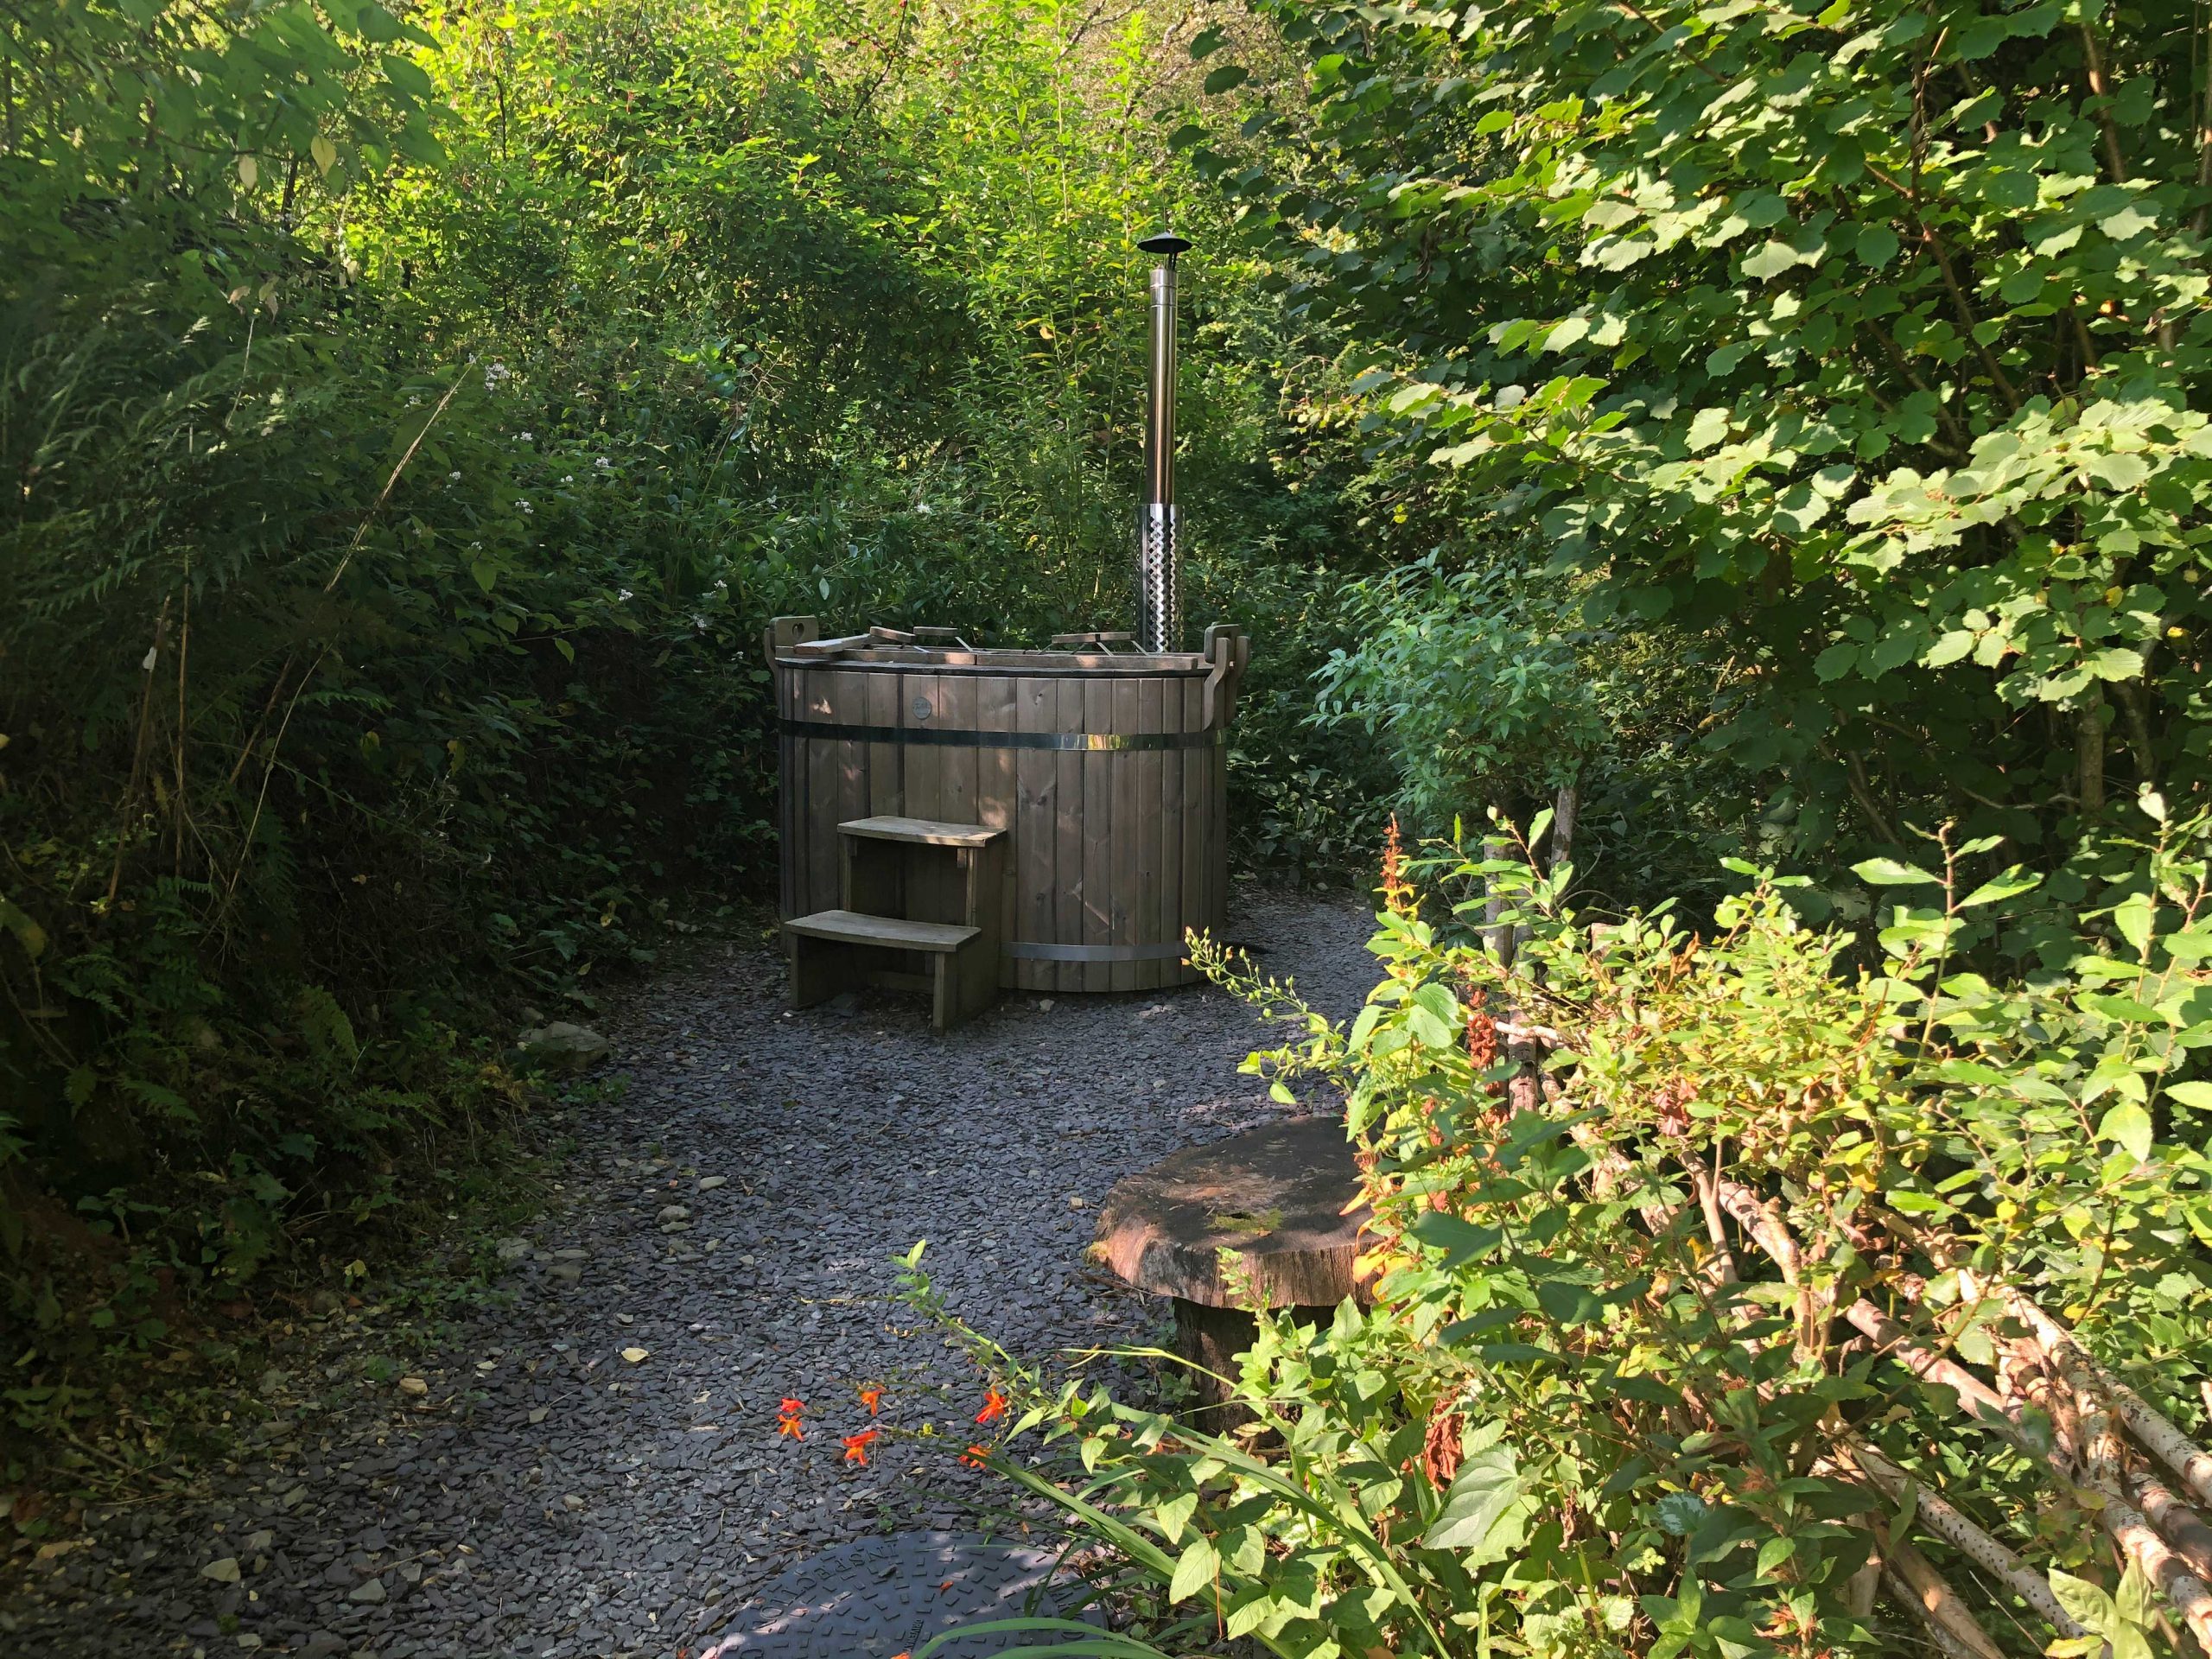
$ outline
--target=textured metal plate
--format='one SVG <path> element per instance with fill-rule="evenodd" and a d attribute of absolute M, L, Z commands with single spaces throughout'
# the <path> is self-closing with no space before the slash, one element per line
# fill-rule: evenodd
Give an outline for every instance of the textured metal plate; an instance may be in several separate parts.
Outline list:
<path fill-rule="evenodd" d="M 835 1547 L 801 1563 L 765 1588 L 753 1608 L 740 1615 L 701 1659 L 893 1659 L 957 1626 L 1021 1617 L 1071 1618 L 1060 1606 L 1079 1599 L 1079 1586 L 1055 1593 L 1053 1552 L 1007 1546 L 954 1533 L 931 1532 L 873 1536 Z M 1008 1633 L 951 1639 L 936 1650 L 936 1659 L 986 1659 L 1017 1647 L 1064 1638 Z"/>
<path fill-rule="evenodd" d="M 1138 509 L 1136 574 L 1139 647 L 1148 653 L 1179 651 L 1183 628 L 1182 604 L 1176 507 L 1153 502 Z"/>

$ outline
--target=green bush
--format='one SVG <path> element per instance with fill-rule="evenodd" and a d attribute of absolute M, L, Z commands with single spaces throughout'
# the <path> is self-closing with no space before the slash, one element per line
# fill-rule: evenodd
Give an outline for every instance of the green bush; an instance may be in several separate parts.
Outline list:
<path fill-rule="evenodd" d="M 1398 886 L 1372 944 L 1387 973 L 1357 1020 L 1340 1027 L 1216 955 L 1212 971 L 1304 1033 L 1249 1064 L 1264 1076 L 1317 1075 L 1343 1085 L 1373 1217 L 1363 1260 L 1376 1300 L 1319 1330 L 1266 1318 L 1234 1389 L 1257 1421 L 1227 1436 L 990 1361 L 1054 1456 L 998 1461 L 1116 1563 L 1132 1652 L 1208 1650 L 1224 1634 L 1285 1654 L 1875 1654 L 1927 1639 L 1951 1651 L 2184 1653 L 2212 1630 L 2212 1594 L 2186 1560 L 2200 1530 L 2172 1494 L 2204 1502 L 2207 1355 L 2212 1355 L 2212 1084 L 2197 1079 L 2212 1039 L 2212 823 L 2146 797 L 2139 864 L 2074 917 L 2084 944 L 2064 972 L 1999 984 L 1969 964 L 2036 878 L 2018 868 L 1969 889 L 1958 864 L 1979 849 L 1941 840 L 1929 868 L 1878 859 L 1861 875 L 1892 899 L 1872 941 L 1804 926 L 1788 903 L 1796 881 L 1749 868 L 1702 938 L 1661 911 L 1593 922 L 1564 905 L 1571 868 L 1539 873 L 1528 852 L 1431 873 L 1508 892 L 1528 937 L 1506 969 L 1472 941 L 1472 906 L 1433 919 Z M 1976 1632 L 1916 1631 L 1927 1586 Z"/>
<path fill-rule="evenodd" d="M 1347 339 L 1367 436 L 1408 513 L 1447 503 L 1454 563 L 1534 542 L 1555 583 L 1576 583 L 1585 620 L 1634 633 L 1661 620 L 1701 645 L 1710 666 L 1695 728 L 1743 842 L 1770 841 L 1834 892 L 1852 860 L 1948 818 L 2056 870 L 2144 785 L 2179 800 L 2204 787 L 2208 343 L 2203 95 L 2200 31 L 2129 8 L 1881 0 L 1823 5 L 1590 7 L 1522 0 L 1471 11 L 1266 0 L 1258 23 L 1201 35 L 1214 102 L 1182 139 L 1281 266 L 1291 305 Z"/>

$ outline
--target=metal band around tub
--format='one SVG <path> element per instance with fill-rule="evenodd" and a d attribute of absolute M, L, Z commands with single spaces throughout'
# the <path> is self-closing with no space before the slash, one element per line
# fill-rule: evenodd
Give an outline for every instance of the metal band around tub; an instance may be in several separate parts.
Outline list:
<path fill-rule="evenodd" d="M 1115 963 L 1180 959 L 1187 954 L 1186 946 L 1178 944 L 1106 945 L 1062 944 L 1039 942 L 1011 941 L 1001 944 L 1002 955 L 1020 959 L 1068 963 Z"/>
<path fill-rule="evenodd" d="M 807 721 L 782 715 L 779 727 L 787 734 L 848 741 L 934 747 L 1006 748 L 1082 752 L 1158 751 L 1217 747 L 1225 744 L 1225 733 L 1220 728 L 1192 732 L 1113 734 L 944 729 L 924 726 L 891 727 Z"/>

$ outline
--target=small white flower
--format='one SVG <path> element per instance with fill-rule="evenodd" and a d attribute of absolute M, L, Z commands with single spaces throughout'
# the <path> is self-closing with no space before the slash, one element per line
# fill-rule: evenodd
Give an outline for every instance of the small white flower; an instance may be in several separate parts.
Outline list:
<path fill-rule="evenodd" d="M 932 509 L 929 504 L 924 502 L 917 505 L 916 511 L 918 515 L 928 516 L 932 512 Z"/>
<path fill-rule="evenodd" d="M 411 408 L 419 407 L 421 400 L 419 394 L 410 394 L 407 401 L 407 407 Z"/>
<path fill-rule="evenodd" d="M 527 515 L 534 513 L 534 509 L 528 499 L 518 498 L 516 505 L 522 512 Z"/>
<path fill-rule="evenodd" d="M 595 460 L 594 466 L 599 469 L 603 471 L 610 468 L 612 464 L 608 457 L 601 455 Z"/>
<path fill-rule="evenodd" d="M 534 442 L 534 434 L 527 429 L 519 434 L 519 441 L 527 444 Z"/>
<path fill-rule="evenodd" d="M 459 469 L 448 473 L 448 482 L 452 483 L 460 481 L 462 475 Z"/>
<path fill-rule="evenodd" d="M 619 589 L 619 599 L 625 601 L 630 600 L 632 596 L 632 591 L 626 588 Z"/>
<path fill-rule="evenodd" d="M 561 480 L 563 485 L 572 485 L 574 481 L 574 474 L 563 474 Z"/>

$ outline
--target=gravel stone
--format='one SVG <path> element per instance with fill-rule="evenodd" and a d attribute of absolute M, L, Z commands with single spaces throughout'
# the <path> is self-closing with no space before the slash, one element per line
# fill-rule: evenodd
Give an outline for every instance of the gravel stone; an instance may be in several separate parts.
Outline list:
<path fill-rule="evenodd" d="M 1168 1313 L 1085 1261 L 1096 1205 L 1115 1181 L 1179 1149 L 1334 1100 L 1281 1109 L 1236 1067 L 1251 1048 L 1279 1040 L 1243 1005 L 1206 986 L 1130 995 L 1008 996 L 957 1031 L 932 1033 L 922 997 L 868 992 L 838 1009 L 785 1010 L 779 956 L 747 941 L 610 997 L 597 1014 L 627 1086 L 548 1116 L 583 1148 L 557 1172 L 559 1211 L 530 1228 L 493 1300 L 445 1332 L 442 1352 L 404 1354 L 424 1395 L 363 1380 L 381 1311 L 320 1296 L 321 1321 L 276 1352 L 257 1398 L 276 1416 L 182 1496 L 86 1516 L 86 1547 L 0 1586 L 0 1648 L 46 1659 L 235 1649 L 225 1630 L 260 1637 L 264 1653 L 386 1659 L 671 1659 L 772 1619 L 753 1599 L 793 1567 L 857 1540 L 966 1529 L 1010 1499 L 994 1477 L 960 1465 L 981 1384 L 963 1359 L 890 1303 L 893 1256 L 927 1237 L 925 1264 L 951 1310 L 1024 1357 L 1161 1338 Z M 1357 903 L 1240 891 L 1229 936 L 1337 1020 L 1352 1016 L 1376 978 Z M 201 1577 L 210 1548 L 268 1562 L 246 1584 Z M 867 1468 L 844 1462 L 840 1439 L 872 1425 L 885 1432 Z M 721 1249 L 661 1234 L 700 1208 Z M 804 1440 L 777 1435 L 777 1406 L 804 1400 Z M 1128 1362 L 1103 1378 L 1141 1393 L 1151 1379 Z M 885 1389 L 874 1421 L 855 1396 L 869 1382 Z M 616 1343 L 650 1350 L 650 1363 L 625 1363 Z"/>
<path fill-rule="evenodd" d="M 1063 1617 L 1052 1588 L 1058 1557 L 1055 1551 L 1015 1548 L 936 1531 L 853 1540 L 811 1557 L 776 1580 L 702 1659 L 822 1659 L 828 1655 L 877 1656 L 912 1651 L 957 1624 L 999 1619 Z M 1007 1637 L 953 1639 L 935 1649 L 940 1659 L 983 1659 L 1005 1650 Z"/>

